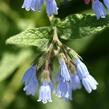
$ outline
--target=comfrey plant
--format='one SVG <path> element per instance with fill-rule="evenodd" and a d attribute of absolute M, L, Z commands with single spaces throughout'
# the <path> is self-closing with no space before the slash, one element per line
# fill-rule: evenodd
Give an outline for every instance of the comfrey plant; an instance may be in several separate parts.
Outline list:
<path fill-rule="evenodd" d="M 54 27 L 54 31 L 53 40 L 48 49 L 44 57 L 45 58 L 43 63 L 39 68 L 39 65 L 31 65 L 33 66 L 29 68 L 25 74 L 23 79 L 25 87 L 24 86 L 24 90 L 29 96 L 29 94 L 34 95 L 37 89 L 38 91 L 39 89 L 39 99 L 36 101 L 40 101 L 44 103 L 44 104 L 48 102 L 52 102 L 52 98 L 51 96 L 54 91 L 57 96 L 66 100 L 72 100 L 72 92 L 78 89 L 81 89 L 82 85 L 89 94 L 90 92 L 91 94 L 92 90 L 96 90 L 98 84 L 96 80 L 90 75 L 87 68 L 83 62 L 81 60 L 79 55 L 73 50 L 62 44 L 58 38 L 57 31 L 56 27 Z M 58 64 L 59 66 L 58 71 L 59 69 L 57 76 L 58 74 L 57 78 L 53 78 L 52 75 L 52 68 L 53 62 L 55 58 L 58 58 Z M 39 88 L 37 88 L 37 84 L 39 84 Z M 53 85 L 57 83 L 57 85 L 58 86 L 54 87 L 56 85 Z M 55 81 L 57 82 L 52 82 Z M 41 83 L 40 81 L 41 79 Z"/>
<path fill-rule="evenodd" d="M 59 14 L 58 13 L 58 9 L 57 4 L 55 0 L 24 0 L 24 2 L 21 8 L 25 8 L 28 12 L 29 10 L 36 11 L 41 11 L 42 6 L 45 2 L 46 6 L 46 11 L 50 22 L 50 26 L 28 29 L 19 34 L 14 37 L 9 38 L 6 43 L 13 44 L 19 44 L 35 46 L 40 50 L 36 53 L 39 54 L 30 67 L 26 72 L 23 77 L 24 88 L 22 89 L 27 93 L 25 94 L 35 96 L 36 92 L 38 92 L 38 97 L 39 97 L 37 101 L 43 103 L 52 102 L 52 94 L 54 94 L 60 98 L 64 99 L 65 100 L 72 100 L 72 93 L 77 90 L 79 90 L 83 87 L 86 91 L 86 92 L 91 93 L 92 91 L 97 89 L 98 82 L 94 79 L 94 78 L 89 72 L 81 57 L 71 48 L 65 43 L 69 41 L 69 40 L 72 41 L 72 39 L 79 38 L 86 36 L 92 36 L 100 32 L 105 29 L 109 22 L 103 21 L 100 22 L 95 19 L 95 16 L 91 15 L 79 14 L 74 14 L 70 16 L 68 16 L 63 20 L 54 17 L 53 15 Z M 98 0 L 84 0 L 86 4 L 92 3 L 92 8 L 96 15 L 97 19 L 104 18 L 106 17 L 107 13 L 105 8 L 107 7 L 109 10 L 109 0 L 103 0 L 104 4 L 100 1 Z"/>

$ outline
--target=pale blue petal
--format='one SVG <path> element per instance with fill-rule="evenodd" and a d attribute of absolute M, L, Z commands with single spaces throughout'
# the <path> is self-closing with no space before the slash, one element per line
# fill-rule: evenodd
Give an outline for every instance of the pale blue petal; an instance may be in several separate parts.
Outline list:
<path fill-rule="evenodd" d="M 103 0 L 105 5 L 108 9 L 109 11 L 109 0 Z"/>
<path fill-rule="evenodd" d="M 77 74 L 73 75 L 72 75 L 71 79 L 72 77 L 71 86 L 73 90 L 81 89 L 81 82 Z"/>
<path fill-rule="evenodd" d="M 94 0 L 92 3 L 92 8 L 96 15 L 97 19 L 104 18 L 105 18 L 107 13 L 106 12 L 104 5 L 102 4 L 103 3 L 98 0 Z"/>
<path fill-rule="evenodd" d="M 71 78 L 70 73 L 64 60 L 65 59 L 61 59 L 60 62 L 60 74 L 63 79 L 63 81 L 71 81 Z"/>
<path fill-rule="evenodd" d="M 49 17 L 50 16 L 51 16 L 55 14 L 56 16 L 58 13 L 58 8 L 55 0 L 47 0 L 46 7 L 46 11 Z"/>
<path fill-rule="evenodd" d="M 35 95 L 35 92 L 38 85 L 37 77 L 36 76 L 36 72 L 37 70 L 35 66 L 33 66 L 27 70 L 23 78 L 23 81 L 25 86 L 24 87 L 24 91 L 25 91 L 27 95 Z"/>

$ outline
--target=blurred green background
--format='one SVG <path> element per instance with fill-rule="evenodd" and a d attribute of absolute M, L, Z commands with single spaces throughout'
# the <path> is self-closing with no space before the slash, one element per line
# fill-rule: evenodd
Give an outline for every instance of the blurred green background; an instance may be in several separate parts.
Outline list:
<path fill-rule="evenodd" d="M 26 47 L 11 45 L 6 45 L 5 43 L 6 39 L 13 35 L 14 35 L 28 28 L 33 27 L 37 27 L 47 25 L 49 25 L 47 17 L 45 12 L 45 8 L 43 6 L 43 9 L 41 13 L 26 12 L 23 8 L 22 10 L 21 6 L 24 0 L 0 0 L 0 109 L 34 109 L 38 108 L 39 109 L 60 109 L 98 109 L 109 109 L 109 55 L 109 28 L 107 28 L 102 32 L 95 36 L 91 37 L 86 37 L 81 39 L 77 39 L 68 43 L 68 45 L 78 52 L 83 58 L 85 63 L 88 67 L 91 74 L 95 77 L 99 84 L 98 89 L 90 94 L 87 94 L 87 93 L 84 89 L 77 91 L 73 93 L 73 100 L 71 101 L 66 102 L 54 96 L 53 97 L 53 102 L 46 105 L 37 102 L 37 95 L 36 97 L 26 96 L 23 90 L 22 79 L 22 77 L 26 70 L 32 62 L 34 58 L 38 53 L 36 52 L 37 48 L 33 47 Z M 90 9 L 90 5 L 88 6 L 85 5 L 82 0 L 73 0 L 68 2 L 66 1 L 62 2 L 58 0 L 58 4 L 60 8 L 59 11 L 59 15 L 55 17 L 58 17 L 63 18 L 70 14 L 85 12 L 85 10 L 86 10 Z"/>

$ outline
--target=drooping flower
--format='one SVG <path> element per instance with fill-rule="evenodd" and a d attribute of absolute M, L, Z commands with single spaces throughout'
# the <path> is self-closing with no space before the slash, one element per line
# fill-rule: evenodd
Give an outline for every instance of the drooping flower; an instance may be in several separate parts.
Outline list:
<path fill-rule="evenodd" d="M 96 90 L 98 84 L 96 80 L 90 75 L 86 66 L 79 58 L 77 59 L 76 59 L 74 63 L 75 63 L 76 67 L 77 73 L 80 79 L 81 80 L 84 87 L 89 94 L 90 92 L 91 94 L 92 90 Z"/>
<path fill-rule="evenodd" d="M 65 81 L 61 81 L 63 80 L 61 78 L 58 82 L 57 90 L 56 91 L 56 95 L 61 98 L 72 100 L 72 88 L 70 87 L 70 83 Z"/>
<path fill-rule="evenodd" d="M 90 92 L 91 94 L 92 90 L 96 90 L 97 88 L 98 83 L 97 82 L 91 75 L 87 75 L 86 77 L 82 79 L 82 83 L 85 89 L 89 94 Z"/>
<path fill-rule="evenodd" d="M 37 70 L 35 66 L 31 66 L 26 72 L 23 78 L 24 86 L 25 84 L 24 91 L 25 91 L 27 95 L 35 95 L 35 92 L 38 85 L 37 77 L 36 76 L 36 72 Z"/>
<path fill-rule="evenodd" d="M 40 86 L 39 93 L 39 99 L 36 101 L 40 102 L 40 101 L 45 104 L 48 102 L 52 102 L 51 94 L 52 90 L 50 85 L 47 81 L 43 81 L 42 85 Z"/>
<path fill-rule="evenodd" d="M 49 17 L 50 16 L 51 16 L 55 14 L 56 16 L 58 13 L 58 8 L 55 0 L 47 0 L 46 3 L 46 11 Z"/>
<path fill-rule="evenodd" d="M 71 85 L 68 81 L 67 83 L 67 90 L 64 96 L 62 97 L 66 100 L 72 100 L 72 87 L 69 85 Z"/>
<path fill-rule="evenodd" d="M 87 76 L 88 74 L 89 76 L 89 72 L 85 64 L 78 58 L 74 61 L 74 62 L 76 66 L 76 71 L 79 77 L 79 78 L 83 78 Z"/>
<path fill-rule="evenodd" d="M 64 82 L 65 81 L 70 81 L 71 79 L 70 73 L 65 62 L 63 58 L 61 58 L 59 62 L 60 62 L 60 74 L 62 77 Z"/>
<path fill-rule="evenodd" d="M 75 74 L 71 76 L 71 84 L 72 90 L 82 89 L 81 88 L 81 82 L 79 76 L 76 74 Z"/>
<path fill-rule="evenodd" d="M 61 80 L 60 81 L 59 79 L 58 84 L 56 92 L 56 95 L 59 97 L 61 97 L 65 95 L 67 88 L 66 84 L 63 83 L 66 83 Z"/>
<path fill-rule="evenodd" d="M 66 100 L 72 100 L 72 94 L 73 90 L 76 90 L 81 88 L 81 82 L 77 74 L 73 75 L 71 75 L 71 81 L 63 81 L 63 79 L 60 74 L 60 78 L 58 75 L 58 77 L 57 81 L 58 79 L 58 84 L 57 88 L 56 93 L 57 96 L 65 99 Z"/>
<path fill-rule="evenodd" d="M 40 11 L 44 1 L 42 0 L 24 0 L 24 2 L 22 6 L 23 9 L 24 7 L 27 11 L 31 10 L 34 11 L 38 10 L 36 11 Z"/>
<path fill-rule="evenodd" d="M 103 0 L 103 1 L 105 5 L 108 9 L 109 11 L 109 0 Z"/>
<path fill-rule="evenodd" d="M 106 17 L 106 11 L 104 5 L 102 4 L 103 3 L 98 0 L 93 0 L 92 3 L 92 8 L 96 15 L 97 19 L 104 18 Z"/>

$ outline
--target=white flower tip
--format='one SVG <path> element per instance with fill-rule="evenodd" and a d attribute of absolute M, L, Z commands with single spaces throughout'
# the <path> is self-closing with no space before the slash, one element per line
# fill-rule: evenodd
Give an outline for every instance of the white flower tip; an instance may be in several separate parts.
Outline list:
<path fill-rule="evenodd" d="M 97 88 L 97 86 L 93 87 L 93 90 L 96 90 Z"/>
<path fill-rule="evenodd" d="M 26 11 L 30 11 L 30 8 L 26 8 L 25 7 Z"/>
<path fill-rule="evenodd" d="M 47 100 L 44 100 L 38 99 L 37 102 L 41 102 L 41 100 L 43 104 L 46 104 L 47 102 Z M 52 100 L 51 101 L 52 103 Z M 50 102 L 50 101 L 49 100 L 49 102 Z"/>
<path fill-rule="evenodd" d="M 45 104 L 47 103 L 47 100 L 43 100 L 42 103 Z"/>
<path fill-rule="evenodd" d="M 62 96 L 58 94 L 55 95 L 60 98 L 62 97 Z"/>
<path fill-rule="evenodd" d="M 22 7 L 23 9 L 24 7 L 26 11 L 30 11 L 30 8 L 25 8 L 24 4 Z"/>
<path fill-rule="evenodd" d="M 101 16 L 101 18 L 106 18 L 106 16 Z"/>
<path fill-rule="evenodd" d="M 21 8 L 25 8 L 24 3 Z"/>
<path fill-rule="evenodd" d="M 88 90 L 86 91 L 90 94 L 92 91 L 93 90 Z"/>
<path fill-rule="evenodd" d="M 37 102 L 40 102 L 42 100 L 38 99 Z"/>
<path fill-rule="evenodd" d="M 100 85 L 99 84 L 96 80 L 96 85 Z"/>
<path fill-rule="evenodd" d="M 33 12 L 37 10 L 32 8 L 31 9 Z"/>
<path fill-rule="evenodd" d="M 25 88 L 24 86 L 23 91 L 26 91 L 26 87 Z"/>

